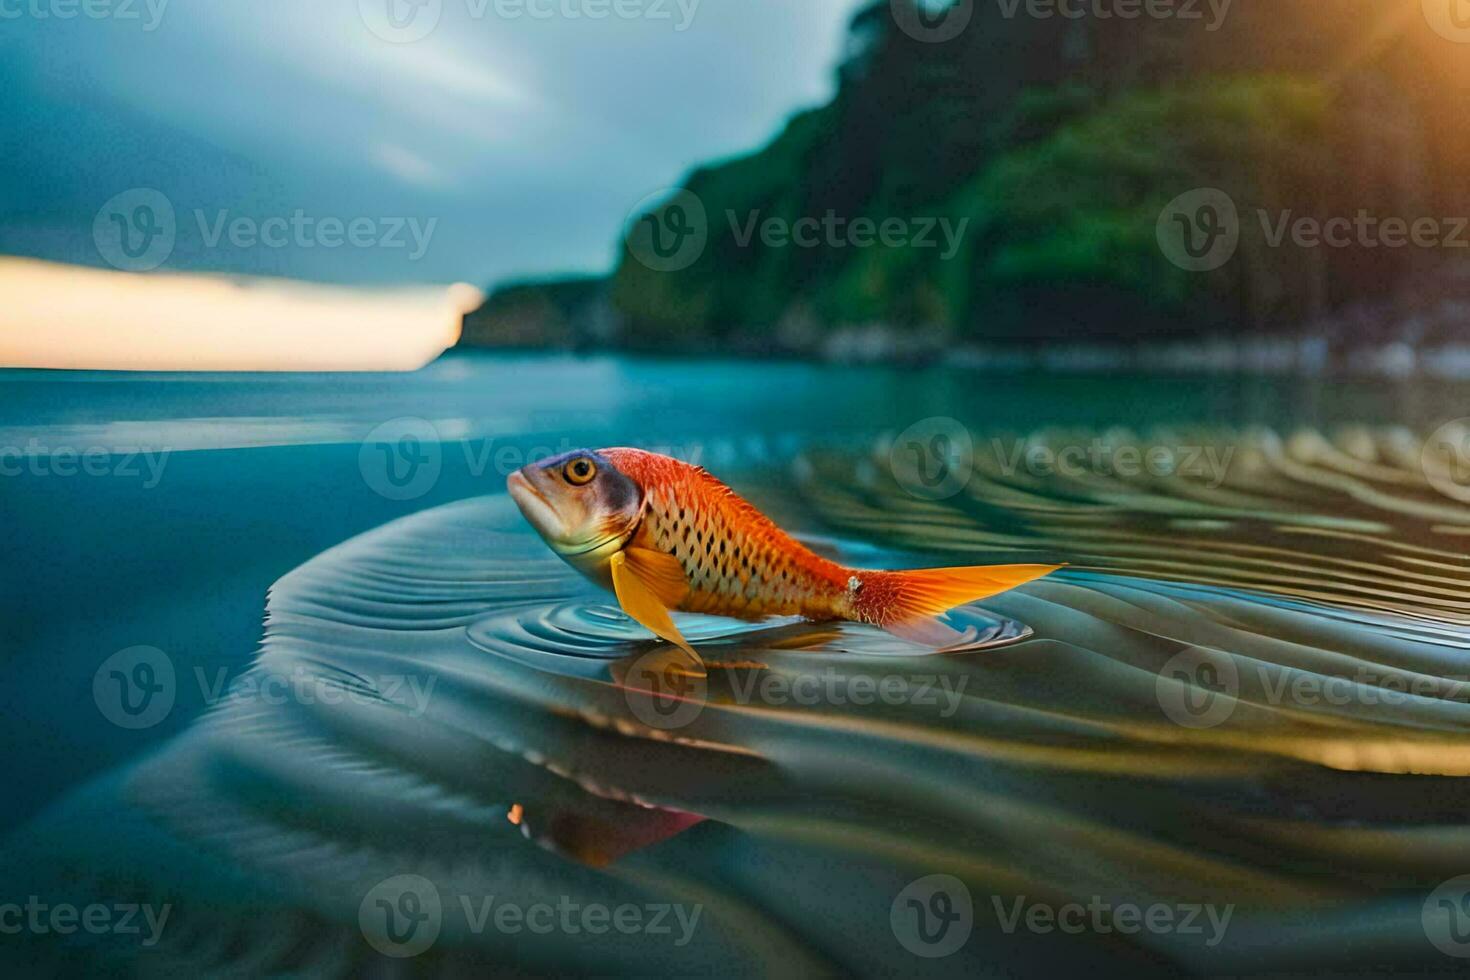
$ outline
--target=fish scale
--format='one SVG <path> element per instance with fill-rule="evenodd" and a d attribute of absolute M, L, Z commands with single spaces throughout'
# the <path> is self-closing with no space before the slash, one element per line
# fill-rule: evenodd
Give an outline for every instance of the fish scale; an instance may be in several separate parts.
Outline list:
<path fill-rule="evenodd" d="M 740 516 L 725 512 L 739 501 L 729 493 L 710 493 L 686 479 L 650 487 L 644 527 L 652 545 L 658 550 L 673 555 L 684 569 L 691 591 L 683 606 L 690 611 L 745 617 L 830 613 L 831 598 L 819 602 L 822 597 L 842 593 L 835 585 L 844 578 L 834 564 L 824 577 L 802 570 L 776 547 L 758 541 L 758 535 L 741 529 Z"/>

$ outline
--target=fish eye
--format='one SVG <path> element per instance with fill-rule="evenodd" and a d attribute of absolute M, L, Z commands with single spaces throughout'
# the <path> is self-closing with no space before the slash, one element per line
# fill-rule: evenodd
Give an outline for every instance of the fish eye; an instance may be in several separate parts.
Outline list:
<path fill-rule="evenodd" d="M 597 468 L 591 460 L 585 457 L 580 457 L 569 462 L 563 469 L 563 476 L 570 485 L 581 486 L 588 484 L 596 476 Z"/>

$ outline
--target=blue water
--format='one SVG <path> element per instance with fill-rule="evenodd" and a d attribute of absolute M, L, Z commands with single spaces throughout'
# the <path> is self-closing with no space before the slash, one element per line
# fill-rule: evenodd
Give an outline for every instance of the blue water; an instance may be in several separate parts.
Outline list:
<path fill-rule="evenodd" d="M 967 882 L 1047 880 L 1075 895 L 1214 897 L 1242 904 L 1232 964 L 1255 964 L 1264 950 L 1348 956 L 1333 937 L 1353 916 L 1376 924 L 1356 937 L 1370 956 L 1421 956 L 1420 895 L 1449 872 L 1440 856 L 1414 855 L 1420 824 L 1458 821 L 1462 701 L 1430 696 L 1398 708 L 1315 705 L 1284 715 L 1249 689 L 1226 729 L 1181 729 L 1158 715 L 1159 665 L 1186 645 L 1220 646 L 1289 677 L 1328 675 L 1350 663 L 1417 678 L 1464 673 L 1463 518 L 1396 449 L 1404 433 L 1428 431 L 1470 403 L 1454 385 L 1219 377 L 1051 377 L 781 363 L 455 354 L 411 375 L 143 375 L 0 372 L 0 515 L 8 547 L 0 579 L 0 743 L 8 749 L 2 825 L 32 824 L 38 877 L 124 874 L 141 893 L 196 895 L 181 907 L 211 934 L 215 901 L 261 902 L 321 938 L 318 910 L 352 938 L 357 899 L 313 847 L 274 853 L 275 831 L 236 836 L 226 814 L 324 834 L 329 847 L 387 835 L 367 881 L 394 872 L 395 848 L 444 819 L 444 855 L 485 846 L 482 888 L 500 888 L 505 867 L 533 868 L 573 895 L 626 886 L 619 873 L 593 877 L 522 842 L 501 817 L 510 802 L 528 801 L 528 826 L 564 850 L 607 844 L 545 821 L 569 812 L 607 815 L 617 840 L 643 840 L 618 792 L 713 817 L 625 866 L 703 886 L 726 927 L 762 910 L 761 943 L 722 947 L 724 932 L 666 963 L 684 969 L 783 943 L 770 957 L 830 969 L 904 962 L 886 927 L 891 895 L 924 870 L 962 870 Z M 607 657 L 639 642 L 636 632 L 555 562 L 501 497 L 506 474 L 529 458 L 574 447 L 633 444 L 699 461 L 813 544 L 860 565 L 914 561 L 1062 560 L 1074 568 L 985 608 L 1035 638 L 933 667 L 974 685 L 954 718 L 823 706 L 747 712 L 717 683 L 696 734 L 752 754 L 705 753 L 688 776 L 666 781 L 657 738 L 629 749 L 602 673 Z M 1067 478 L 987 472 L 961 494 L 936 502 L 900 488 L 883 468 L 885 437 L 936 416 L 969 431 L 1055 443 L 1172 429 L 1241 454 L 1223 486 L 1095 472 Z M 384 713 L 380 704 L 209 704 L 236 679 L 299 669 L 326 686 L 361 683 L 382 661 L 442 683 L 427 722 Z M 719 624 L 689 634 L 740 661 L 748 650 L 775 673 L 870 672 L 881 633 L 730 633 Z M 173 710 L 148 728 L 109 721 L 92 686 L 106 658 L 140 645 L 163 651 L 179 677 Z M 1345 865 L 1334 843 L 1357 828 L 1394 837 L 1398 878 L 1370 859 L 1333 884 L 1357 904 L 1324 912 L 1312 882 Z M 1098 954 L 1088 939 L 1008 948 L 1006 963 L 1074 968 Z M 1194 948 L 1102 943 L 1111 964 L 1205 963 Z M 583 768 L 601 787 L 587 795 L 503 759 L 522 753 L 554 770 Z M 1001 960 L 977 938 L 950 973 Z M 163 867 L 146 855 L 165 840 L 191 847 Z M 1278 892 L 1300 907 L 1284 918 L 1260 903 Z M 555 942 L 533 954 L 542 968 L 563 965 Z M 1385 887 L 1404 887 L 1402 902 L 1373 913 Z M 810 919 L 835 886 L 851 901 Z M 1195 811 L 1228 830 L 1198 836 Z M 809 843 L 833 834 L 840 860 Z M 400 801 L 413 834 L 387 819 Z M 12 863 L 32 851 L 27 842 L 0 852 Z M 566 732 L 573 710 L 596 730 Z M 628 947 L 622 970 L 644 962 Z"/>
<path fill-rule="evenodd" d="M 214 675 L 238 672 L 259 639 L 265 592 L 273 581 L 321 550 L 393 518 L 460 498 L 502 492 L 505 467 L 496 460 L 569 447 L 631 444 L 679 450 L 699 446 L 715 472 L 786 460 L 798 446 L 851 444 L 932 416 L 949 416 L 971 426 L 1025 431 L 1040 426 L 1142 426 L 1179 421 L 1232 425 L 1327 426 L 1338 420 L 1387 423 L 1431 422 L 1450 395 L 1419 385 L 1198 377 L 1055 378 L 767 362 L 454 354 L 410 375 L 177 375 L 0 371 L 0 450 L 10 466 L 0 485 L 8 558 L 0 572 L 0 646 L 10 681 L 0 688 L 0 742 L 12 748 L 1 824 L 15 824 L 73 784 L 140 753 L 186 726 L 205 705 L 195 686 L 186 686 L 166 722 L 142 732 L 122 732 L 97 715 L 89 690 L 96 665 L 115 650 L 141 644 L 158 647 Z M 442 434 L 442 475 L 418 497 L 394 501 L 373 490 L 359 466 L 361 443 L 376 426 L 402 416 L 430 420 Z M 21 465 L 14 452 L 37 440 L 44 456 L 69 448 L 138 447 L 165 455 L 157 479 L 144 458 L 112 454 L 107 476 L 65 475 Z"/>

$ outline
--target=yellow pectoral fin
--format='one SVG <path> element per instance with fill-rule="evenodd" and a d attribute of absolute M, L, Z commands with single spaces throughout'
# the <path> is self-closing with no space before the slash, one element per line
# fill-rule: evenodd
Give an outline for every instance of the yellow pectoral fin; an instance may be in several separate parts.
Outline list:
<path fill-rule="evenodd" d="M 677 608 L 688 595 L 689 588 L 683 567 L 673 555 L 635 546 L 626 548 L 621 552 L 626 568 L 648 587 L 667 610 Z"/>
<path fill-rule="evenodd" d="M 702 660 L 680 633 L 669 615 L 669 609 L 681 602 L 688 589 L 681 566 L 673 557 L 646 549 L 630 548 L 613 555 L 610 563 L 615 594 L 622 609 L 631 618 L 661 638 L 676 645 L 686 652 L 702 670 Z"/>

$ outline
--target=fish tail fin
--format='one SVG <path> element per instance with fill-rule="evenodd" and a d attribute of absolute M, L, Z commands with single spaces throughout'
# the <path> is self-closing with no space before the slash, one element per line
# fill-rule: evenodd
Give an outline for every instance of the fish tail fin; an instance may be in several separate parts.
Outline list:
<path fill-rule="evenodd" d="M 968 636 L 944 624 L 937 617 L 958 606 L 996 595 L 1049 574 L 1062 566 L 1031 564 L 957 567 L 856 574 L 863 583 L 854 603 L 860 617 L 908 641 L 940 649 L 967 642 Z"/>

